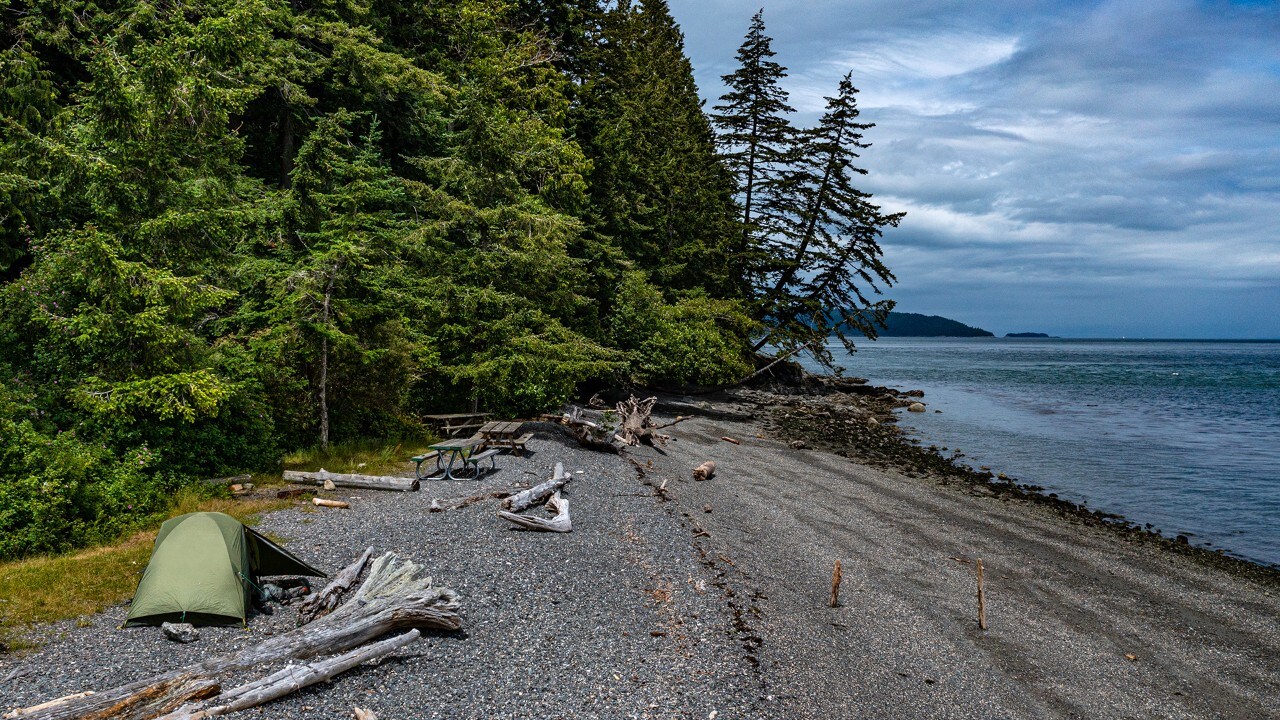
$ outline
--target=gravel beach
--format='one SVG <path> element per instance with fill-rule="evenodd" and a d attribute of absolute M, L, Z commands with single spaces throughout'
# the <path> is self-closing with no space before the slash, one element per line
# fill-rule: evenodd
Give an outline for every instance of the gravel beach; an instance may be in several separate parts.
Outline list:
<path fill-rule="evenodd" d="M 369 546 L 410 556 L 462 596 L 464 630 L 430 634 L 375 666 L 365 666 L 252 712 L 272 718 L 350 717 L 353 705 L 374 710 L 382 718 L 1280 718 L 1280 585 L 1184 557 L 1034 503 L 995 496 L 977 487 L 870 467 L 829 452 L 788 447 L 761 393 L 740 393 L 706 401 L 673 399 L 659 406 L 661 422 L 694 415 L 663 431 L 672 437 L 663 448 L 638 447 L 621 457 L 582 449 L 557 426 L 539 423 L 527 457 L 500 456 L 497 470 L 478 480 L 430 481 L 417 494 L 338 490 L 325 495 L 352 503 L 350 511 L 294 507 L 267 515 L 257 528 L 285 541 L 292 553 L 334 572 Z M 292 607 L 252 618 L 248 628 L 203 628 L 200 642 L 177 646 L 150 628 L 117 629 L 127 609 L 119 606 L 95 617 L 39 629 L 42 648 L 24 656 L 0 656 L 0 709 L 25 706 L 77 691 L 112 686 L 246 645 L 294 626 Z M 489 499 L 447 512 L 428 513 L 432 498 L 453 499 L 548 479 L 556 461 L 575 474 L 570 486 L 574 531 L 565 535 L 522 531 L 495 517 L 499 500 Z M 974 563 L 984 563 L 989 630 L 977 628 Z M 844 564 L 840 607 L 828 608 L 832 562 Z M 689 470 L 707 459 L 718 463 L 714 478 L 695 483 Z"/>

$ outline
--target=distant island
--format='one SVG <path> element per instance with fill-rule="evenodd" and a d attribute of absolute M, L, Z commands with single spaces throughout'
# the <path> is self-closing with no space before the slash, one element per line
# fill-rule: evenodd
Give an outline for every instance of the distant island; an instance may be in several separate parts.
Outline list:
<path fill-rule="evenodd" d="M 878 333 L 882 337 L 994 337 L 994 333 L 978 328 L 969 326 L 957 321 L 939 316 L 935 316 L 912 313 L 890 312 L 887 319 L 885 328 Z"/>
<path fill-rule="evenodd" d="M 1004 337 L 1009 338 L 1050 338 L 1056 336 L 1051 336 L 1045 333 L 1035 332 L 1018 332 L 1016 333 L 1006 333 Z"/>

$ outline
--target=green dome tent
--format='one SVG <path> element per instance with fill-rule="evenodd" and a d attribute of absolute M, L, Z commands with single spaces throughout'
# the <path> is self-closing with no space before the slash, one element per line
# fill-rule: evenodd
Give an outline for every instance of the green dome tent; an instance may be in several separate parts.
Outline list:
<path fill-rule="evenodd" d="M 164 622 L 187 622 L 198 625 L 227 625 L 244 623 L 251 603 L 250 592 L 257 576 L 290 574 L 324 577 L 324 573 L 310 566 L 229 515 L 215 512 L 198 512 L 178 516 L 163 523 L 157 536 L 151 557 L 137 588 L 125 626 L 158 625 Z"/>

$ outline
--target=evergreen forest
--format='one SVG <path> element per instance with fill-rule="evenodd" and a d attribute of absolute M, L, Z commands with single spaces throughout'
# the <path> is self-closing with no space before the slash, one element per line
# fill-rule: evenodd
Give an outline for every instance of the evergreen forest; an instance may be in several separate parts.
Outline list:
<path fill-rule="evenodd" d="M 873 336 L 893 304 L 880 295 L 894 280 L 879 251 L 881 232 L 901 221 L 855 187 L 864 132 L 851 75 L 838 83 L 817 126 L 796 128 L 762 14 L 752 17 L 724 98 L 704 109 L 676 23 L 664 0 L 0 0 L 0 559 L 62 550 L 113 537 L 166 508 L 176 490 L 204 478 L 278 467 L 283 451 L 356 439 L 422 436 L 421 414 L 479 408 L 507 418 L 555 409 L 589 386 L 719 386 L 745 378 L 771 355 L 807 348 L 820 355 L 827 335 Z"/>

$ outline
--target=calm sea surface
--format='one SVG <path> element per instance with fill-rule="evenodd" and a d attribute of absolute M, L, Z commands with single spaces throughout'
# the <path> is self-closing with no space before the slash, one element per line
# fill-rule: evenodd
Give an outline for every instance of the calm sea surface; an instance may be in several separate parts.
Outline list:
<path fill-rule="evenodd" d="M 1262 563 L 1280 565 L 1280 343 L 1265 342 L 888 338 L 860 344 L 852 356 L 837 344 L 831 347 L 845 373 L 895 388 L 924 390 L 929 413 L 903 413 L 903 422 L 921 442 L 961 450 L 971 465 L 984 465 L 1095 509 L 1118 513 L 1137 523 L 1150 523 L 1167 535 L 1186 534 L 1194 543 Z"/>

